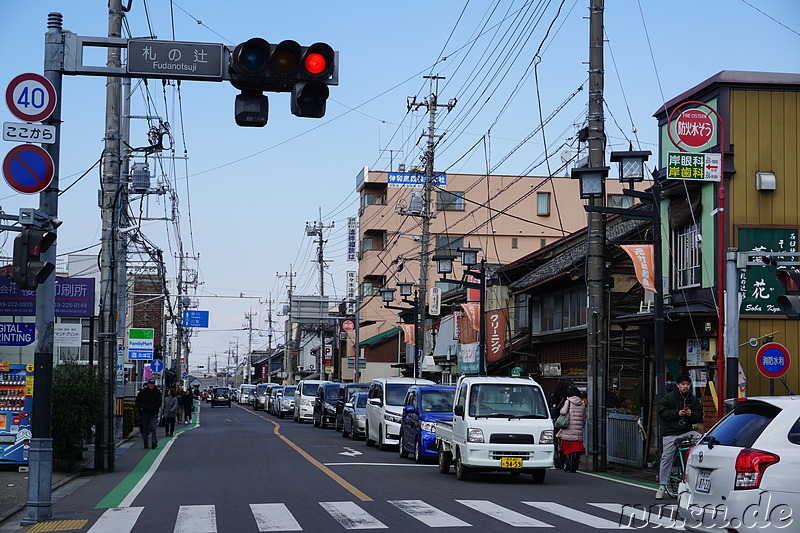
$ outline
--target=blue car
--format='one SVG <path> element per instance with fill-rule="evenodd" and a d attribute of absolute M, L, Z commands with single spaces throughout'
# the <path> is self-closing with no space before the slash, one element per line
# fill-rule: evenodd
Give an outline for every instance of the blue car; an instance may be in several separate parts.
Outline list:
<path fill-rule="evenodd" d="M 436 420 L 452 420 L 455 391 L 455 387 L 447 386 L 413 385 L 408 389 L 403 406 L 400 432 L 399 453 L 402 458 L 407 458 L 410 453 L 416 462 L 421 463 L 427 458 L 433 458 L 437 456 L 435 431 Z"/>

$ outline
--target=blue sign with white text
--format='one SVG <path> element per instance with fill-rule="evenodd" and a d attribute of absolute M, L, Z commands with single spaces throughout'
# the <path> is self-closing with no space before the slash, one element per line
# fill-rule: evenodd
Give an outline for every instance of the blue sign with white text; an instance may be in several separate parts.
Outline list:
<path fill-rule="evenodd" d="M 16 323 L 0 322 L 0 346 L 26 346 L 34 343 L 35 331 L 35 323 Z"/>
<path fill-rule="evenodd" d="M 209 328 L 209 311 L 189 310 L 183 310 L 182 321 L 182 327 L 196 327 Z"/>

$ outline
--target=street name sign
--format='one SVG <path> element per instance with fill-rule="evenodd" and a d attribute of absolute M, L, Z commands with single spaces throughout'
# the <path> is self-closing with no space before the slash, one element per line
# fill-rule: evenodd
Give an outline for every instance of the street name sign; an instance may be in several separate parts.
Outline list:
<path fill-rule="evenodd" d="M 214 81 L 223 81 L 223 73 L 224 45 L 213 43 L 200 43 L 169 41 L 141 40 L 128 40 L 128 64 L 126 72 L 150 78 L 191 79 Z"/>
<path fill-rule="evenodd" d="M 667 179 L 681 179 L 686 180 L 719 182 L 721 178 L 721 154 L 715 153 L 669 152 L 668 156 L 667 175 Z"/>
<path fill-rule="evenodd" d="M 151 328 L 130 328 L 128 331 L 128 360 L 149 360 L 153 359 L 154 343 L 154 330 Z"/>
<path fill-rule="evenodd" d="M 57 98 L 55 89 L 50 81 L 42 75 L 31 73 L 25 73 L 17 76 L 9 82 L 6 91 L 6 102 L 13 115 L 19 119 L 28 122 L 36 122 L 44 120 L 50 116 L 55 109 Z"/>
<path fill-rule="evenodd" d="M 18 192 L 28 194 L 39 193 L 48 187 L 54 176 L 54 165 L 50 154 L 40 147 L 32 144 L 23 144 L 15 147 L 5 156 L 2 167 L 5 180 L 11 188 Z"/>
<path fill-rule="evenodd" d="M 37 124 L 23 123 L 3 122 L 3 140 L 15 142 L 23 142 L 27 143 L 32 142 L 48 144 L 53 144 L 56 140 L 56 130 L 55 126 Z"/>
<path fill-rule="evenodd" d="M 209 328 L 209 311 L 191 310 L 183 310 L 182 319 L 182 327 L 196 327 Z"/>

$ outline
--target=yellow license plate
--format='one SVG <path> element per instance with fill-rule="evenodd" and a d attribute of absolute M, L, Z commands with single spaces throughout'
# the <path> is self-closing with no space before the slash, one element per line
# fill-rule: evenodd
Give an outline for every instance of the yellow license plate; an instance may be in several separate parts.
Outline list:
<path fill-rule="evenodd" d="M 522 458 L 514 457 L 501 457 L 501 468 L 522 468 L 523 464 Z"/>

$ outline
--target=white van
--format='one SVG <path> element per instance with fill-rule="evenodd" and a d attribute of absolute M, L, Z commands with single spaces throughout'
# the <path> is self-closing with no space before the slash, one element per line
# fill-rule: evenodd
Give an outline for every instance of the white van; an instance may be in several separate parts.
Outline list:
<path fill-rule="evenodd" d="M 249 404 L 251 401 L 251 397 L 254 392 L 256 388 L 256 385 L 250 384 L 242 384 L 240 387 L 239 392 L 237 399 L 239 404 Z"/>
<path fill-rule="evenodd" d="M 403 405 L 407 390 L 413 385 L 436 385 L 432 381 L 423 379 L 405 378 L 376 378 L 370 384 L 366 409 L 366 429 L 365 433 L 367 446 L 372 446 L 377 442 L 379 449 L 384 450 L 390 445 L 398 445 Z"/>
<path fill-rule="evenodd" d="M 305 420 L 313 420 L 313 407 L 317 391 L 319 385 L 326 382 L 321 380 L 301 380 L 297 385 L 295 392 L 294 409 L 294 413 L 293 418 L 295 422 L 301 423 Z"/>

